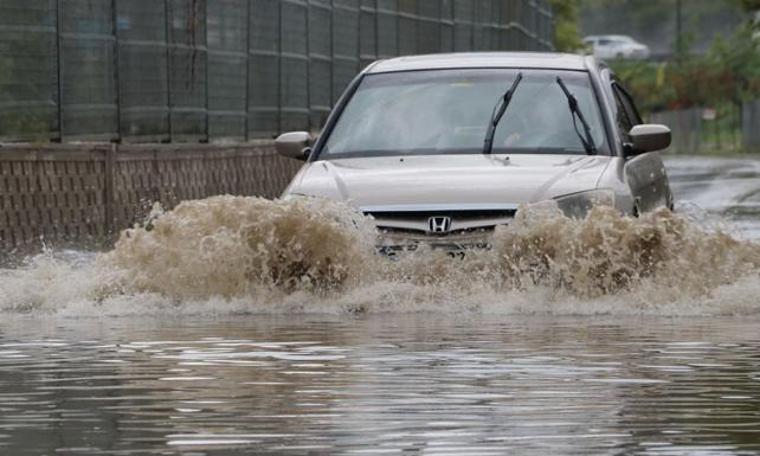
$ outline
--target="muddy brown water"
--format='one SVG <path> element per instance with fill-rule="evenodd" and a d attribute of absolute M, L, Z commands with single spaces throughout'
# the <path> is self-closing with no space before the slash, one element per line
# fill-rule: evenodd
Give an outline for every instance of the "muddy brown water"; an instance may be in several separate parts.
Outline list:
<path fill-rule="evenodd" d="M 97 260 L 87 252 L 65 251 L 34 261 L 24 268 L 0 272 L 0 455 L 86 454 L 105 455 L 157 454 L 220 455 L 253 454 L 583 454 L 727 455 L 760 454 L 760 288 L 755 272 L 698 293 L 669 289 L 663 281 L 643 281 L 632 291 L 590 296 L 539 287 L 508 291 L 470 287 L 459 277 L 452 281 L 407 283 L 390 274 L 351 289 L 316 296 L 303 289 L 255 299 L 248 295 L 224 298 L 194 294 L 170 296 L 148 290 L 109 294 L 92 286 Z M 737 238 L 760 239 L 760 160 L 685 158 L 667 160 L 681 212 L 710 229 L 721 228 Z M 229 239 L 219 237 L 203 245 L 212 251 Z M 711 270 L 692 270 L 708 283 Z"/>

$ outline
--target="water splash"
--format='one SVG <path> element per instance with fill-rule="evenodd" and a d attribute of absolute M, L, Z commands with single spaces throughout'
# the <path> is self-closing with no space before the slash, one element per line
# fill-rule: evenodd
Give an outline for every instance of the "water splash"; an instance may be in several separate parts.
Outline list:
<path fill-rule="evenodd" d="M 340 289 L 354 282 L 368 270 L 372 246 L 372 226 L 370 222 L 345 206 L 314 199 L 295 200 L 279 202 L 258 198 L 220 196 L 204 200 L 184 202 L 171 212 L 154 215 L 148 226 L 132 228 L 123 232 L 113 251 L 99 257 L 99 263 L 104 270 L 116 271 L 120 288 L 130 291 L 150 291 L 181 298 L 217 296 L 230 297 L 247 295 L 262 287 L 278 288 L 284 291 Z"/>
<path fill-rule="evenodd" d="M 550 202 L 522 207 L 511 225 L 498 228 L 493 235 L 492 250 L 468 253 L 463 260 L 423 248 L 392 262 L 373 253 L 376 235 L 371 221 L 344 205 L 315 199 L 274 201 L 258 198 L 222 196 L 183 203 L 168 213 L 156 209 L 144 224 L 124 231 L 112 252 L 70 260 L 49 252 L 31 259 L 21 268 L 0 270 L 0 310 L 6 313 L 41 312 L 78 316 L 84 315 L 165 313 L 182 314 L 285 313 L 478 312 L 482 313 L 707 315 L 760 313 L 760 304 L 753 298 L 760 289 L 757 280 L 760 269 L 760 244 L 735 239 L 716 224 L 700 225 L 693 213 L 682 215 L 663 210 L 649 213 L 639 218 L 622 217 L 611 208 L 597 207 L 583 220 L 568 219 Z"/>
<path fill-rule="evenodd" d="M 504 267 L 511 286 L 524 288 L 527 283 L 538 283 L 564 289 L 577 296 L 592 297 L 628 291 L 644 286 L 694 295 L 703 295 L 721 284 L 727 284 L 748 273 L 757 274 L 760 267 L 760 245 L 737 240 L 721 230 L 712 230 L 701 227 L 691 220 L 664 209 L 648 213 L 638 218 L 620 216 L 613 208 L 595 207 L 584 220 L 567 219 L 552 203 L 541 203 L 518 213 L 514 223 L 508 227 L 499 227 L 494 238 L 499 266 Z"/>

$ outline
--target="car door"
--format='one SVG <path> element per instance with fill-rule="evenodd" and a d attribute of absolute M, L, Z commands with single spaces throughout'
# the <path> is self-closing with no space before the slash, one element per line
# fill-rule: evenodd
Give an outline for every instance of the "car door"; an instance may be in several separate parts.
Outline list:
<path fill-rule="evenodd" d="M 596 41 L 594 48 L 594 53 L 595 57 L 602 59 L 608 59 L 613 57 L 612 40 L 605 38 L 601 38 Z"/>
<path fill-rule="evenodd" d="M 633 155 L 627 158 L 624 167 L 625 176 L 634 199 L 634 207 L 638 214 L 660 207 L 672 207 L 672 197 L 664 164 L 661 157 L 660 152 L 648 152 L 641 154 Z M 643 123 L 640 116 L 630 95 L 617 81 L 612 81 L 611 88 L 615 99 L 617 123 L 623 143 L 630 143 L 629 133 L 632 127 Z"/>

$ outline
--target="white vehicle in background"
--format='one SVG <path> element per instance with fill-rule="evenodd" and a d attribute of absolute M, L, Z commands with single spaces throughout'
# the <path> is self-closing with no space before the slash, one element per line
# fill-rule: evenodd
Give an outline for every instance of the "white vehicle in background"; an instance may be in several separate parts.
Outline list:
<path fill-rule="evenodd" d="M 621 35 L 599 35 L 597 36 L 587 36 L 583 41 L 586 46 L 593 50 L 593 55 L 599 59 L 634 59 L 642 60 L 650 58 L 650 51 L 649 47 L 636 41 L 632 37 Z"/>

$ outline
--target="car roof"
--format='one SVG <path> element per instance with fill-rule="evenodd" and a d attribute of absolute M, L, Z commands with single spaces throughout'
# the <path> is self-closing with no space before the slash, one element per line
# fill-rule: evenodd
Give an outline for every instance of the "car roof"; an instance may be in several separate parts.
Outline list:
<path fill-rule="evenodd" d="M 472 52 L 468 53 L 452 53 L 406 56 L 377 61 L 365 70 L 368 74 L 405 71 L 437 69 L 497 68 L 552 69 L 557 69 L 581 71 L 588 71 L 588 56 L 564 53 L 542 52 Z"/>
<path fill-rule="evenodd" d="M 631 36 L 625 35 L 621 35 L 610 34 L 606 35 L 591 35 L 584 38 L 584 40 L 589 39 L 614 39 L 619 40 L 634 41 L 634 40 Z"/>

